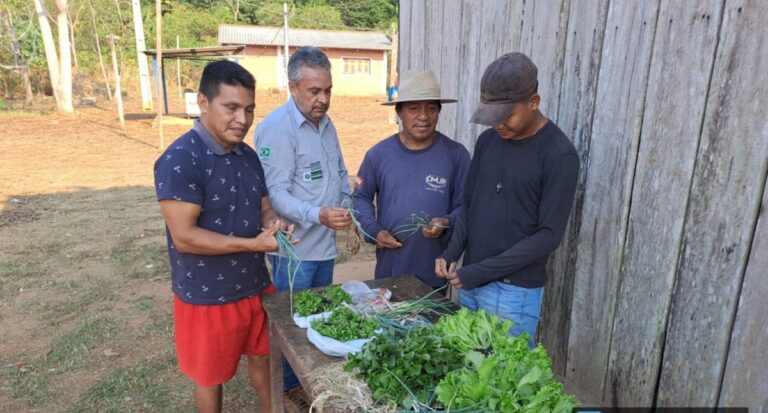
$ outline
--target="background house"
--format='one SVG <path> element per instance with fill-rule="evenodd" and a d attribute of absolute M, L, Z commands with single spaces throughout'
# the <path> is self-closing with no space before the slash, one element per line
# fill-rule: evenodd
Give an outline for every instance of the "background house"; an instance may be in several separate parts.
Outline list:
<path fill-rule="evenodd" d="M 386 93 L 388 68 L 388 52 L 391 48 L 391 41 L 385 34 L 377 32 L 328 31 L 322 30 L 288 29 L 289 54 L 301 46 L 314 46 L 323 50 L 332 62 L 333 92 L 339 95 L 373 95 Z M 235 25 L 220 25 L 218 39 L 220 45 L 246 45 L 245 49 L 236 56 L 241 64 L 257 78 L 257 89 L 285 88 L 286 84 L 284 72 L 284 33 L 282 27 L 270 27 Z"/>

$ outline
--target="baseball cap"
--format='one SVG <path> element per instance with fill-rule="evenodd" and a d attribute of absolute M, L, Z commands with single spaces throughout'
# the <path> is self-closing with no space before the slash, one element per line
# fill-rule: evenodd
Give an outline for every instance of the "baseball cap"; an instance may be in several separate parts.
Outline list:
<path fill-rule="evenodd" d="M 538 85 L 537 75 L 539 70 L 526 55 L 518 52 L 506 54 L 498 58 L 487 67 L 481 79 L 481 92 L 480 101 L 472 117 L 470 122 L 491 126 L 497 125 L 509 116 L 514 105 L 529 98 L 536 93 Z"/>

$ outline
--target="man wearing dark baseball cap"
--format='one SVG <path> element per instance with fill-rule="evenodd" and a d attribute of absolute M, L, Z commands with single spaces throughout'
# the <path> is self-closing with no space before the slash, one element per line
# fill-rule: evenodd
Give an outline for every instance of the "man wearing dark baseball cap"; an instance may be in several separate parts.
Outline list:
<path fill-rule="evenodd" d="M 492 127 L 481 133 L 476 144 L 464 193 L 463 214 L 457 219 L 449 245 L 435 263 L 436 274 L 449 280 L 453 286 L 460 289 L 459 301 L 462 306 L 474 310 L 482 309 L 514 322 L 510 335 L 529 333 L 532 347 L 540 314 L 541 300 L 547 275 L 545 267 L 549 254 L 560 244 L 573 203 L 579 167 L 579 157 L 572 143 L 559 128 L 538 110 L 541 98 L 538 92 L 537 68 L 528 57 L 520 53 L 509 53 L 498 58 L 488 66 L 481 79 L 481 97 L 471 121 Z M 463 266 L 457 270 L 456 263 L 464 252 Z"/>

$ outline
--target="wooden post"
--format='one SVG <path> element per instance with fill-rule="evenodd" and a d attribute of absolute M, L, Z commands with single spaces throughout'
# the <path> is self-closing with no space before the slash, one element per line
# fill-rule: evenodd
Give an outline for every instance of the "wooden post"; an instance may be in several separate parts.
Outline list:
<path fill-rule="evenodd" d="M 125 129 L 125 125 L 124 114 L 121 90 L 121 79 L 117 62 L 115 47 L 115 40 L 120 38 L 118 36 L 110 35 L 108 37 L 111 53 L 112 63 L 115 80 L 115 96 L 117 101 L 118 113 L 121 126 L 122 129 Z"/>
<path fill-rule="evenodd" d="M 287 3 L 283 3 L 284 17 L 284 73 L 285 79 L 286 101 L 290 100 L 290 92 L 288 84 L 289 80 L 288 75 L 289 47 L 288 40 L 288 10 Z"/>
<path fill-rule="evenodd" d="M 157 62 L 158 68 L 157 75 L 162 76 L 163 71 L 162 50 L 162 15 L 161 0 L 156 0 L 156 42 Z M 164 147 L 163 126 L 163 97 L 160 92 L 157 95 L 157 102 L 156 106 L 157 116 L 156 118 L 158 126 L 159 140 L 159 145 L 158 147 L 161 151 Z"/>
<path fill-rule="evenodd" d="M 184 96 L 181 83 L 180 72 L 180 59 L 178 58 L 176 59 L 177 69 L 177 84 L 180 101 L 183 106 L 184 102 Z M 177 35 L 176 38 L 176 48 L 179 49 L 180 47 L 179 35 Z"/>

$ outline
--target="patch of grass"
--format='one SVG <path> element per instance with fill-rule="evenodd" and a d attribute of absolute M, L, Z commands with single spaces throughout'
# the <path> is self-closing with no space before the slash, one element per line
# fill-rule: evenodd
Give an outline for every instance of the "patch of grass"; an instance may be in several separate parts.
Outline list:
<path fill-rule="evenodd" d="M 69 369 L 82 368 L 89 364 L 88 359 L 92 350 L 97 346 L 113 338 L 119 330 L 120 324 L 113 318 L 109 316 L 100 315 L 85 320 L 73 329 L 54 341 L 51 347 L 51 350 L 45 358 L 45 362 L 49 364 L 58 363 L 60 369 Z"/>
<path fill-rule="evenodd" d="M 13 280 L 27 279 L 40 277 L 46 274 L 46 273 L 37 261 L 30 260 L 26 255 L 15 255 L 13 256 L 0 256 L 0 284 Z"/>
<path fill-rule="evenodd" d="M 167 309 L 157 305 L 154 301 L 153 297 L 145 295 L 133 300 L 132 305 L 136 312 L 141 312 L 147 315 L 149 322 L 141 326 L 138 333 L 138 338 L 151 337 L 160 337 L 166 339 L 170 343 L 172 342 L 174 333 L 173 314 Z"/>
<path fill-rule="evenodd" d="M 21 368 L 4 369 L 2 375 L 2 384 L 0 388 L 5 393 L 15 398 L 25 398 L 30 401 L 30 405 L 44 405 L 52 401 L 55 397 L 51 390 L 51 384 L 55 378 L 53 374 L 45 369 L 41 363 L 32 361 L 26 362 L 31 359 L 26 355 L 15 355 L 15 359 L 24 362 Z"/>
<path fill-rule="evenodd" d="M 69 280 L 65 282 L 48 281 L 44 284 L 43 288 L 53 290 L 61 291 L 61 295 L 58 300 L 32 301 L 19 305 L 19 310 L 29 314 L 36 314 L 50 326 L 57 326 L 72 316 L 80 314 L 87 308 L 95 304 L 107 311 L 113 306 L 113 302 L 118 298 L 117 294 L 102 281 L 89 284 L 85 288 L 75 281 Z"/>
<path fill-rule="evenodd" d="M 170 275 L 170 271 L 168 264 L 166 244 L 159 242 L 144 242 L 140 239 L 128 239 L 122 241 L 110 250 L 109 256 L 118 264 L 127 278 L 132 279 L 151 279 Z"/>
<path fill-rule="evenodd" d="M 164 379 L 167 373 L 176 371 L 176 359 L 173 351 L 169 350 L 154 359 L 116 370 L 87 390 L 78 402 L 69 410 L 73 412 L 114 412 L 137 411 L 190 411 L 192 407 L 179 402 L 190 398 L 189 386 Z"/>

